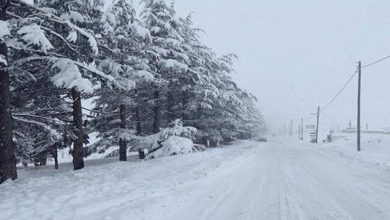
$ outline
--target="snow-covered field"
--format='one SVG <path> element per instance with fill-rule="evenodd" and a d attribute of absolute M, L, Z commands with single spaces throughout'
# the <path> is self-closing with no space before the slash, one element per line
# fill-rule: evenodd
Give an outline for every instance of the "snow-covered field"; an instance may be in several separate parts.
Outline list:
<path fill-rule="evenodd" d="M 215 220 L 260 219 L 268 220 L 279 219 L 330 219 L 356 219 L 383 220 L 390 219 L 390 168 L 361 160 L 354 153 L 338 145 L 354 142 L 339 140 L 332 144 L 315 145 L 284 138 L 270 140 L 270 143 L 241 142 L 231 146 L 194 154 L 175 156 L 140 162 L 135 160 L 121 163 L 111 159 L 86 161 L 86 169 L 77 172 L 71 171 L 71 165 L 63 164 L 58 172 L 46 167 L 19 171 L 19 179 L 15 182 L 10 181 L 0 186 L 0 219 L 148 219 L 190 220 L 209 219 Z M 374 156 L 375 146 L 370 154 Z"/>
<path fill-rule="evenodd" d="M 357 140 L 356 134 L 350 134 L 336 133 L 334 139 L 334 143 L 322 145 L 324 148 L 329 149 L 334 153 L 343 156 L 347 157 L 352 160 L 358 163 L 362 162 L 367 163 L 378 165 L 382 167 L 390 167 L 390 134 L 367 134 L 363 133 L 361 140 L 361 152 L 357 152 L 356 138 Z"/>

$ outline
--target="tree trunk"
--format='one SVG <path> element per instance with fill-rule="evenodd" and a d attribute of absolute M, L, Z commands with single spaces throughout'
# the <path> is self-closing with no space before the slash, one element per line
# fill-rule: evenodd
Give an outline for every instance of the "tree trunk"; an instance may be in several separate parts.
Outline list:
<path fill-rule="evenodd" d="M 4 41 L 0 41 L 0 56 L 2 61 L 4 61 L 0 63 L 0 125 L 0 184 L 6 180 L 9 179 L 15 180 L 17 177 L 16 164 L 15 149 L 15 145 L 12 138 L 13 137 L 12 132 L 13 129 L 12 124 L 11 110 L 10 101 L 10 89 L 9 91 L 10 79 L 9 72 L 7 66 L 7 61 L 8 49 Z M 4 21 L 7 20 L 6 13 L 6 7 L 4 7 L 3 10 L 0 10 L 0 20 Z"/>
<path fill-rule="evenodd" d="M 188 120 L 187 116 L 186 107 L 187 109 L 188 99 L 187 93 L 188 92 L 184 91 L 182 93 L 182 119 L 184 123 L 187 119 Z M 188 124 L 186 123 L 185 123 L 183 124 Z"/>
<path fill-rule="evenodd" d="M 119 144 L 119 160 L 122 161 L 127 161 L 127 147 L 126 140 L 121 138 L 120 137 Z M 126 107 L 123 103 L 121 106 L 120 104 L 120 116 L 121 124 L 120 126 L 122 130 L 126 129 Z"/>
<path fill-rule="evenodd" d="M 168 117 L 169 123 L 172 122 L 176 119 L 175 116 L 174 108 L 175 102 L 173 101 L 175 101 L 173 96 L 172 91 L 168 91 L 167 100 L 167 107 Z"/>
<path fill-rule="evenodd" d="M 154 116 L 153 129 L 153 133 L 155 134 L 160 132 L 160 105 L 159 101 L 160 95 L 159 91 L 155 91 L 154 94 L 154 106 L 153 110 Z"/>
<path fill-rule="evenodd" d="M 39 159 L 39 166 L 46 166 L 47 162 L 47 157 L 45 156 L 47 155 L 43 156 Z"/>
<path fill-rule="evenodd" d="M 143 160 L 144 158 L 145 160 L 145 153 L 144 149 L 139 149 L 138 151 L 139 155 L 139 159 Z"/>
<path fill-rule="evenodd" d="M 77 138 L 73 143 L 73 150 L 72 154 L 73 156 L 73 160 L 74 170 L 78 170 L 84 168 L 83 154 L 84 132 L 83 127 L 82 112 L 81 97 L 81 93 L 75 88 L 73 88 L 71 92 L 72 93 L 73 105 L 73 115 L 74 131 Z"/>
<path fill-rule="evenodd" d="M 54 156 L 55 168 L 56 169 L 60 168 L 59 167 L 58 162 L 58 156 L 57 152 Z"/>
<path fill-rule="evenodd" d="M 58 143 L 57 143 L 53 145 L 52 148 L 52 153 L 51 151 L 52 156 L 54 159 L 55 165 L 55 169 L 58 169 L 58 145 L 57 147 Z"/>
<path fill-rule="evenodd" d="M 136 103 L 135 111 L 136 125 L 136 134 L 137 136 L 141 136 L 142 134 L 142 129 L 140 115 L 139 105 L 140 104 Z"/>

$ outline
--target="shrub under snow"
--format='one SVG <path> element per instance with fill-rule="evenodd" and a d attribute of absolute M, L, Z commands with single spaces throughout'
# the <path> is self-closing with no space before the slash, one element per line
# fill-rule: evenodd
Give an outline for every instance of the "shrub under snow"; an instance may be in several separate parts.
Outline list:
<path fill-rule="evenodd" d="M 194 144 L 192 140 L 194 136 L 197 131 L 195 128 L 183 126 L 183 122 L 180 120 L 175 120 L 166 128 L 161 130 L 159 133 L 140 138 L 139 137 L 132 141 L 134 146 L 137 146 L 137 149 L 146 149 L 151 152 L 147 158 L 148 159 L 174 155 L 179 154 L 191 153 L 193 151 L 198 151 L 194 148 Z"/>
<path fill-rule="evenodd" d="M 162 143 L 161 142 L 161 147 L 152 153 L 150 153 L 147 157 L 147 159 L 150 159 L 163 157 L 176 155 L 181 154 L 185 154 L 192 153 L 192 152 L 194 148 L 194 144 L 190 139 L 182 137 L 176 136 L 171 136 Z"/>

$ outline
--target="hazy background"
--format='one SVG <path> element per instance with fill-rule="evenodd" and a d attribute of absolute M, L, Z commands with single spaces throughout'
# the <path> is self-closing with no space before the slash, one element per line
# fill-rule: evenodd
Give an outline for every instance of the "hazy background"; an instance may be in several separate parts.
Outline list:
<path fill-rule="evenodd" d="M 367 64 L 390 54 L 390 3 L 386 0 L 356 0 L 352 1 L 322 0 L 310 1 L 304 0 L 174 0 L 179 15 L 184 16 L 191 14 L 196 25 L 206 31 L 202 36 L 202 40 L 219 54 L 234 53 L 240 56 L 235 65 L 238 74 L 233 75 L 240 86 L 255 94 L 260 100 L 259 105 L 270 128 L 276 131 L 282 130 L 292 118 L 296 129 L 299 118 L 305 118 L 305 123 L 314 123 L 314 117 L 310 114 L 316 111 L 318 105 L 324 106 L 330 101 L 356 69 L 359 60 Z M 368 124 L 370 129 L 390 128 L 390 120 L 388 116 L 390 109 L 390 59 L 363 71 L 362 114 L 362 126 Z M 351 119 L 352 126 L 356 126 L 357 77 L 321 117 L 321 127 L 324 132 L 331 128 L 346 127 Z"/>
<path fill-rule="evenodd" d="M 314 1 L 266 0 L 175 0 L 179 15 L 193 13 L 194 23 L 207 32 L 201 38 L 220 54 L 235 53 L 239 56 L 235 66 L 237 73 L 233 76 L 239 84 L 259 97 L 261 109 L 270 127 L 279 129 L 289 118 L 294 119 L 311 117 L 310 113 L 315 112 L 318 105 L 325 105 L 337 92 L 356 69 L 357 63 L 360 59 L 363 63 L 368 63 L 390 54 L 390 3 L 385 0 L 360 0 L 352 1 L 318 0 Z M 390 59 L 363 71 L 362 116 L 362 125 L 368 123 L 370 128 L 390 127 L 390 118 L 388 114 L 390 110 Z M 322 116 L 322 122 L 328 127 L 339 125 L 346 127 L 350 119 L 356 127 L 356 109 L 357 77 L 353 82 L 326 112 L 327 116 Z"/>

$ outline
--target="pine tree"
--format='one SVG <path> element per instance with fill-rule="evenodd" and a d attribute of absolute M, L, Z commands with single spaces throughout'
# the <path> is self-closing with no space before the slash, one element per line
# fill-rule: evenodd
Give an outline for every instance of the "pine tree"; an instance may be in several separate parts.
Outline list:
<path fill-rule="evenodd" d="M 150 30 L 152 38 L 152 44 L 149 52 L 152 56 L 151 69 L 155 70 L 158 75 L 160 75 L 162 80 L 160 84 L 156 84 L 153 93 L 153 113 L 154 115 L 153 132 L 156 133 L 160 131 L 161 123 L 166 126 L 170 123 L 173 118 L 174 112 L 174 107 L 171 103 L 175 102 L 173 95 L 176 86 L 175 83 L 178 75 L 186 73 L 188 68 L 186 63 L 187 57 L 182 47 L 183 38 L 178 31 L 178 25 L 175 17 L 174 8 L 169 6 L 162 0 L 144 0 L 145 7 L 141 14 L 146 27 Z M 168 114 L 163 114 L 164 117 L 162 121 L 162 107 L 168 105 L 167 110 Z M 165 105 L 161 104 L 163 100 L 166 104 Z"/>
<path fill-rule="evenodd" d="M 126 143 L 133 140 L 135 136 L 142 134 L 141 119 L 141 112 L 144 113 L 147 106 L 142 104 L 144 96 L 140 94 L 148 90 L 148 86 L 154 84 L 155 79 L 155 73 L 150 69 L 148 56 L 145 52 L 150 45 L 151 36 L 149 30 L 143 27 L 141 22 L 135 18 L 135 12 L 130 2 L 125 0 L 115 2 L 111 8 L 106 13 L 104 20 L 104 34 L 102 39 L 110 39 L 109 42 L 102 42 L 105 48 L 103 55 L 112 58 L 103 60 L 98 66 L 99 69 L 108 73 L 123 85 L 127 89 L 114 89 L 109 87 L 103 86 L 98 91 L 95 112 L 101 112 L 93 121 L 94 127 L 99 131 L 101 140 L 96 143 L 94 147 L 101 149 L 112 146 L 120 145 L 120 156 L 124 161 L 126 150 Z M 138 131 L 134 132 L 135 125 L 130 121 L 135 121 L 136 125 Z M 130 111 L 135 111 L 135 116 L 129 113 Z M 122 109 L 126 109 L 128 111 L 120 111 Z M 126 116 L 122 114 L 126 112 Z"/>
<path fill-rule="evenodd" d="M 40 5 L 31 5 L 17 0 L 12 8 L 12 37 L 10 41 L 16 39 L 18 43 L 12 45 L 12 54 L 13 66 L 16 71 L 12 73 L 13 80 L 17 86 L 15 89 L 19 91 L 27 91 L 20 88 L 33 81 L 38 85 L 43 82 L 51 81 L 53 85 L 59 88 L 66 89 L 70 91 L 68 96 L 53 97 L 51 96 L 43 98 L 55 99 L 69 97 L 73 98 L 73 109 L 76 110 L 82 108 L 74 104 L 81 99 L 81 91 L 90 92 L 94 91 L 92 85 L 98 82 L 113 84 L 117 84 L 113 78 L 94 68 L 93 64 L 91 61 L 98 53 L 97 43 L 91 30 L 87 30 L 78 26 L 71 21 L 72 19 L 65 16 L 66 12 L 48 7 L 51 6 L 57 6 L 61 1 L 40 1 Z M 82 144 L 85 140 L 83 128 L 79 122 L 82 121 L 80 112 L 73 111 L 74 121 L 74 134 L 68 137 L 75 138 L 74 142 L 79 144 L 74 144 L 73 155 L 75 159 L 75 170 L 83 167 L 77 164 L 82 164 L 83 153 Z M 18 121 L 43 127 L 45 132 L 51 134 L 56 134 L 51 136 L 59 136 L 63 137 L 65 135 L 56 135 L 60 133 L 64 134 L 68 131 L 59 132 L 50 125 L 49 121 L 54 120 L 59 120 L 59 117 L 52 117 L 45 115 L 40 115 L 22 114 L 16 118 Z M 35 19 L 23 19 L 30 14 L 36 14 Z M 26 72 L 31 79 L 21 78 Z M 28 92 L 37 93 L 33 86 Z M 45 152 L 44 147 L 34 146 L 34 148 L 41 148 L 41 152 Z M 42 134 L 34 133 L 30 135 L 42 137 Z M 44 143 L 43 145 L 49 148 L 54 145 Z M 37 103 L 32 102 L 33 108 L 37 109 Z M 55 143 L 62 140 L 57 137 Z M 40 120 L 44 117 L 50 120 Z M 45 9 L 41 9 L 40 6 L 45 6 Z M 49 109 L 52 112 L 57 110 Z M 21 137 L 27 139 L 30 137 Z"/>

